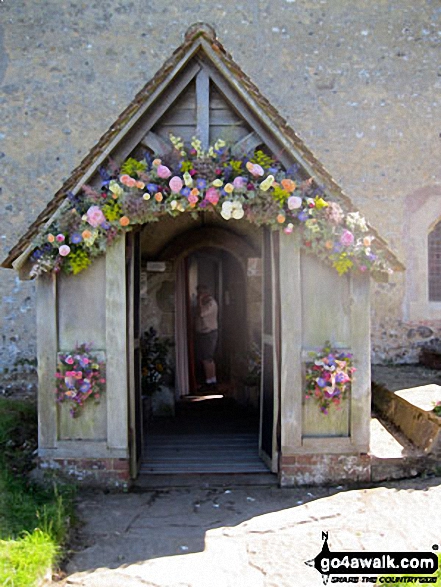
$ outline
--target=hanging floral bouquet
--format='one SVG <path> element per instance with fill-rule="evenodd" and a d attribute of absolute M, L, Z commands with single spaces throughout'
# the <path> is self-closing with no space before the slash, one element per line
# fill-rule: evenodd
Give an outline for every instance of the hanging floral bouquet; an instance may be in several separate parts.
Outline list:
<path fill-rule="evenodd" d="M 83 344 L 78 346 L 71 352 L 58 355 L 57 373 L 55 374 L 56 380 L 56 393 L 58 402 L 62 402 L 67 401 L 71 402 L 70 413 L 72 417 L 78 416 L 86 401 L 93 400 L 98 404 L 102 393 L 105 391 L 105 367 L 104 362 L 99 360 L 95 353 L 90 352 L 90 346 Z"/>
<path fill-rule="evenodd" d="M 329 342 L 326 342 L 324 347 L 321 351 L 309 353 L 313 362 L 307 364 L 305 377 L 306 381 L 306 387 L 305 398 L 314 400 L 318 405 L 322 414 L 328 414 L 329 408 L 334 405 L 337 409 L 341 409 L 341 403 L 347 396 L 350 390 L 353 372 L 356 370 L 352 365 L 352 354 L 332 348 Z"/>
<path fill-rule="evenodd" d="M 129 157 L 119 169 L 111 162 L 107 169 L 100 168 L 101 185 L 97 187 L 83 186 L 78 194 L 68 193 L 66 208 L 34 242 L 32 277 L 47 271 L 64 271 L 75 274 L 88 267 L 94 257 L 102 254 L 110 243 L 122 232 L 131 230 L 133 226 L 155 221 L 165 214 L 176 216 L 185 212 L 196 216 L 202 211 L 215 211 L 226 221 L 245 219 L 257 225 L 265 225 L 283 230 L 287 234 L 297 232 L 304 247 L 332 264 L 341 275 L 355 266 L 362 272 L 369 270 L 392 272 L 381 252 L 373 248 L 374 236 L 370 234 L 365 220 L 356 211 L 345 214 L 339 203 L 328 200 L 323 190 L 310 179 L 306 181 L 300 177 L 298 165 L 285 170 L 270 156 L 260 150 L 247 154 L 237 154 L 220 139 L 206 151 L 202 150 L 200 141 L 194 137 L 188 150 L 181 139 L 171 135 L 172 148 L 168 156 L 153 158 L 148 152 L 141 161 Z"/>

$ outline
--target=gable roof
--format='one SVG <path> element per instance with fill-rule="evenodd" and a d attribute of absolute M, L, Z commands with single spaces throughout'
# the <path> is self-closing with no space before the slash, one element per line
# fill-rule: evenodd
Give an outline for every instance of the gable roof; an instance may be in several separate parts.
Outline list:
<path fill-rule="evenodd" d="M 214 75 L 214 81 L 228 94 L 239 96 L 243 105 L 245 115 L 252 118 L 253 126 L 263 128 L 273 136 L 277 137 L 279 157 L 283 164 L 283 153 L 295 159 L 308 175 L 324 188 L 327 194 L 343 204 L 347 211 L 356 211 L 351 201 L 294 131 L 235 62 L 216 37 L 215 29 L 204 23 L 196 23 L 188 29 L 184 41 L 138 94 L 76 168 L 33 223 L 29 227 L 1 264 L 5 268 L 20 268 L 32 250 L 31 242 L 39 231 L 52 221 L 53 216 L 62 210 L 68 192 L 76 193 L 94 174 L 98 168 L 122 140 L 128 135 L 142 115 L 162 96 L 172 81 L 178 78 L 196 55 L 204 60 L 208 60 Z M 376 237 L 376 247 L 382 249 L 393 270 L 403 270 L 404 266 L 389 248 L 385 240 L 370 226 L 371 233 Z"/>

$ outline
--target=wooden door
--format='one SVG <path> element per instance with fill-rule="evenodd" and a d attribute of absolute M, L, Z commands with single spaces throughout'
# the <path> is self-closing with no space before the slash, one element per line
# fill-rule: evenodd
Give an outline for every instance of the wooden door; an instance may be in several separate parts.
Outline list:
<path fill-rule="evenodd" d="M 273 472 L 277 472 L 277 467 L 279 435 L 279 429 L 280 383 L 280 304 L 279 281 L 279 261 L 278 234 L 268 229 L 263 230 L 263 282 L 262 367 L 261 390 L 259 449 L 260 455 Z"/>
<path fill-rule="evenodd" d="M 129 439 L 131 474 L 133 478 L 137 476 L 142 456 L 143 444 L 143 428 L 142 405 L 141 378 L 140 317 L 140 231 L 135 231 L 127 234 L 126 247 L 126 276 L 127 298 L 127 337 L 127 349 L 129 408 Z"/>

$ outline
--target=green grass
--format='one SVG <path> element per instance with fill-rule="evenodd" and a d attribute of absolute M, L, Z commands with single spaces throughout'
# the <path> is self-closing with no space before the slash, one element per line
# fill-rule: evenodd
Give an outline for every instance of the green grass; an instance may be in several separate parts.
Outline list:
<path fill-rule="evenodd" d="M 46 487 L 39 486 L 29 481 L 28 474 L 33 466 L 33 454 L 36 447 L 37 420 L 35 407 L 32 403 L 0 398 L 0 585 L 10 587 L 32 587 L 56 564 L 62 553 L 62 547 L 66 540 L 73 509 L 73 488 L 51 484 Z"/>

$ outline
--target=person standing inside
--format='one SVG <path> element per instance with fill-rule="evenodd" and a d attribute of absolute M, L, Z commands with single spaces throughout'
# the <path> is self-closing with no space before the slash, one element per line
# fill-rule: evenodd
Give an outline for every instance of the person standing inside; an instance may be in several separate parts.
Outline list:
<path fill-rule="evenodd" d="M 216 368 L 214 358 L 218 337 L 218 304 L 211 294 L 209 288 L 205 285 L 197 285 L 197 301 L 195 327 L 196 337 L 196 357 L 198 361 L 202 363 L 206 383 L 209 387 L 217 385 Z"/>

